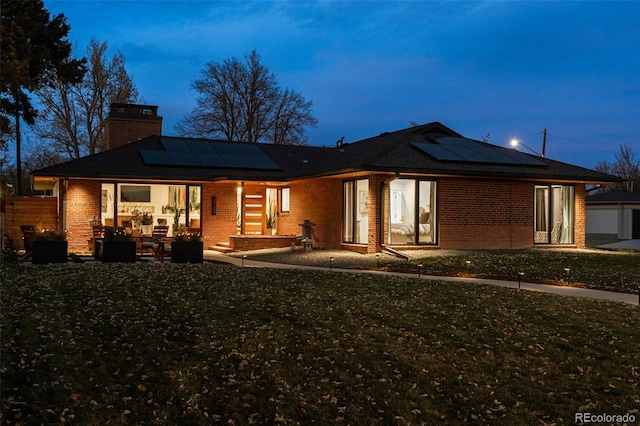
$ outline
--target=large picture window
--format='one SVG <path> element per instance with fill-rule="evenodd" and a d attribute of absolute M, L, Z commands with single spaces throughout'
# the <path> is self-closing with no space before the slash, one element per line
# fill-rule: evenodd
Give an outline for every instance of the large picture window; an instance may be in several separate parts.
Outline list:
<path fill-rule="evenodd" d="M 563 185 L 538 185 L 535 187 L 534 242 L 540 244 L 572 244 L 574 240 L 574 187 Z"/>
<path fill-rule="evenodd" d="M 344 207 L 343 220 L 343 242 L 364 244 L 368 243 L 368 185 L 369 183 L 367 179 L 344 182 L 343 188 L 344 198 L 343 203 Z"/>
<path fill-rule="evenodd" d="M 388 213 L 389 229 L 387 243 L 394 245 L 421 244 L 436 244 L 436 182 L 412 179 L 396 179 L 389 184 L 389 209 Z"/>
<path fill-rule="evenodd" d="M 153 217 L 152 225 L 170 225 L 169 235 L 174 235 L 178 229 L 184 227 L 201 228 L 201 186 L 150 184 L 131 184 L 103 183 L 101 190 L 101 214 L 100 221 L 103 225 L 129 228 L 132 231 L 141 231 L 141 225 L 140 216 L 145 213 Z"/>

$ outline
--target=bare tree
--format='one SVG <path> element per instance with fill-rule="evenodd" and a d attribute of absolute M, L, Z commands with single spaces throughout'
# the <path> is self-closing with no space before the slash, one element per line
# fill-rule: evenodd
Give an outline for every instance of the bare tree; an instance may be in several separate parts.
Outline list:
<path fill-rule="evenodd" d="M 615 154 L 615 161 L 610 163 L 605 161 L 601 161 L 596 165 L 595 170 L 606 173 L 618 176 L 624 179 L 624 183 L 607 185 L 603 188 L 603 192 L 618 190 L 622 190 L 634 192 L 640 192 L 640 160 L 635 160 L 635 155 L 630 144 L 626 143 L 620 145 L 619 152 Z"/>
<path fill-rule="evenodd" d="M 49 87 L 44 87 L 36 92 L 43 109 L 42 113 L 43 119 L 34 128 L 37 135 L 41 138 L 51 141 L 50 149 L 61 154 L 65 157 L 73 159 L 103 151 L 105 147 L 104 140 L 105 126 L 110 104 L 121 102 L 137 102 L 138 92 L 132 79 L 125 70 L 125 57 L 119 52 L 110 59 L 107 58 L 107 43 L 92 39 L 87 49 L 87 72 L 79 84 L 72 85 L 59 80 Z"/>
<path fill-rule="evenodd" d="M 317 121 L 310 113 L 312 102 L 305 100 L 301 94 L 289 89 L 282 89 L 278 86 L 276 76 L 260 63 L 260 57 L 255 50 L 244 56 L 244 61 L 234 58 L 226 60 L 222 63 L 208 62 L 201 74 L 201 78 L 194 81 L 192 86 L 199 94 L 196 108 L 179 122 L 176 129 L 180 134 L 199 137 L 222 137 L 231 140 L 253 143 L 262 142 L 281 144 L 306 145 L 305 126 L 316 126 Z"/>

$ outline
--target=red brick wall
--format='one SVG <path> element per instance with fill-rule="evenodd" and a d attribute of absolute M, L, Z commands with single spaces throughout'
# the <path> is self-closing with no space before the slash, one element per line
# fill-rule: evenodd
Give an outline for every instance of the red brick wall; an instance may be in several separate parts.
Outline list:
<path fill-rule="evenodd" d="M 106 149 L 110 149 L 127 144 L 138 139 L 154 135 L 162 135 L 162 121 L 160 117 L 137 118 L 131 117 L 109 117 L 105 135 L 105 139 L 107 144 Z"/>
<path fill-rule="evenodd" d="M 303 229 L 299 226 L 306 218 L 316 224 L 313 228 L 313 240 L 314 248 L 327 249 L 339 249 L 342 238 L 342 179 L 320 178 L 293 182 L 290 186 L 290 213 L 280 213 L 278 217 L 277 230 L 279 235 L 300 235 Z"/>
<path fill-rule="evenodd" d="M 584 184 L 577 184 L 575 187 L 575 217 L 574 240 L 574 244 L 578 247 L 583 249 L 586 245 L 586 192 Z"/>
<path fill-rule="evenodd" d="M 237 233 L 236 219 L 237 209 L 237 191 L 238 183 L 234 182 L 224 182 L 220 183 L 202 184 L 201 222 L 203 237 L 206 247 L 223 242 L 229 242 L 229 237 Z M 216 197 L 216 214 L 212 215 L 212 197 Z"/>
<path fill-rule="evenodd" d="M 88 241 L 92 235 L 92 228 L 88 221 L 91 217 L 100 217 L 101 211 L 101 184 L 99 181 L 85 180 L 69 180 L 67 185 L 66 194 L 66 219 L 65 224 L 69 246 L 68 250 L 71 252 L 86 252 L 89 250 Z"/>
<path fill-rule="evenodd" d="M 514 249 L 529 248 L 533 246 L 534 183 L 485 179 L 442 178 L 438 184 L 438 239 L 440 247 L 446 249 Z"/>
<path fill-rule="evenodd" d="M 438 180 L 438 247 L 445 249 L 517 249 L 533 247 L 534 183 L 486 179 L 442 178 Z M 279 212 L 277 226 L 278 235 L 301 235 L 300 224 L 307 218 L 316 224 L 313 229 L 314 247 L 324 249 L 337 249 L 341 247 L 342 235 L 342 179 L 318 178 L 291 183 L 290 213 Z M 228 242 L 230 236 L 236 234 L 236 206 L 237 182 L 217 182 L 202 185 L 201 224 L 206 247 L 222 242 Z M 100 181 L 70 180 L 67 185 L 66 200 L 67 217 L 65 225 L 68 235 L 70 251 L 87 251 L 91 230 L 87 219 L 100 215 Z M 380 250 L 380 224 L 383 219 L 378 208 L 381 195 L 380 189 L 387 175 L 375 175 L 370 178 L 369 189 L 369 231 L 367 249 L 370 253 Z M 575 216 L 575 246 L 585 247 L 585 185 L 576 185 Z M 216 215 L 212 215 L 212 196 L 216 197 Z M 51 210 L 55 210 L 55 200 L 50 198 Z M 15 218 L 11 219 L 7 211 L 7 223 Z M 51 220 L 54 227 L 55 213 Z"/>
<path fill-rule="evenodd" d="M 383 202 L 382 191 L 384 180 L 389 177 L 385 175 L 372 175 L 369 180 L 368 203 L 368 213 L 369 217 L 368 236 L 367 253 L 374 253 L 382 250 L 380 232 L 382 220 L 380 204 Z"/>

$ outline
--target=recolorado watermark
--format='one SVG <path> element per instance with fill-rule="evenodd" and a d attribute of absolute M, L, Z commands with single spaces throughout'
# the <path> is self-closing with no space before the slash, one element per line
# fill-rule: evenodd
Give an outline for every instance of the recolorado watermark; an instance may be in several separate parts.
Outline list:
<path fill-rule="evenodd" d="M 636 422 L 636 416 L 633 414 L 616 414 L 580 412 L 576 412 L 574 415 L 574 423 L 623 423 L 630 424 Z"/>

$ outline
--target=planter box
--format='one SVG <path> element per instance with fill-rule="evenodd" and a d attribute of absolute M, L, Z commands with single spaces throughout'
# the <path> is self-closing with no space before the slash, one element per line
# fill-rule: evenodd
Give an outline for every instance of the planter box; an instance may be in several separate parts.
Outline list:
<path fill-rule="evenodd" d="M 68 241 L 33 241 L 33 253 L 32 262 L 35 264 L 62 263 L 66 263 L 68 259 L 67 258 Z"/>
<path fill-rule="evenodd" d="M 203 242 L 179 241 L 173 241 L 171 244 L 171 263 L 203 263 Z"/>
<path fill-rule="evenodd" d="M 141 225 L 141 230 L 143 235 L 147 236 L 152 235 L 154 226 L 153 224 L 149 225 Z"/>
<path fill-rule="evenodd" d="M 101 258 L 103 262 L 125 262 L 132 263 L 136 262 L 136 241 L 102 241 L 102 249 Z"/>

